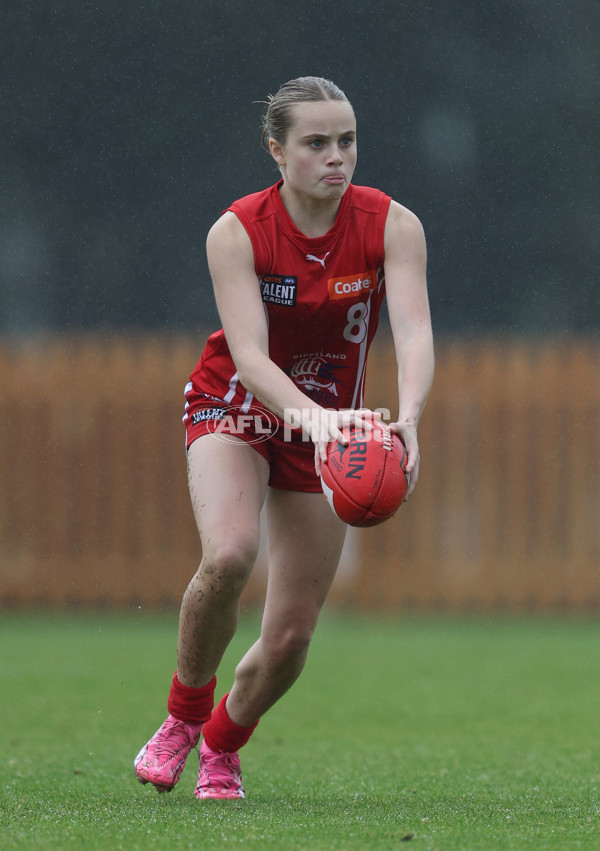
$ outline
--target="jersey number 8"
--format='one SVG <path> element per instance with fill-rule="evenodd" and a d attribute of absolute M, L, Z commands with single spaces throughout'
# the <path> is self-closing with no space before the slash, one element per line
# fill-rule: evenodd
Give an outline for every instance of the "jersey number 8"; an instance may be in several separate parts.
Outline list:
<path fill-rule="evenodd" d="M 359 344 L 364 340 L 367 332 L 367 318 L 369 311 L 368 305 L 362 302 L 358 302 L 349 308 L 347 314 L 348 324 L 344 327 L 343 336 L 347 341 Z"/>

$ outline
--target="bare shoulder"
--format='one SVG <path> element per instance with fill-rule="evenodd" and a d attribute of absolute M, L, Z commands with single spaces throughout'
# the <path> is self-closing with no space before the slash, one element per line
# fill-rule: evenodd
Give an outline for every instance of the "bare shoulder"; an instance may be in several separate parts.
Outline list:
<path fill-rule="evenodd" d="M 386 249 L 392 247 L 392 243 L 400 242 L 405 245 L 411 244 L 416 248 L 425 244 L 425 237 L 423 227 L 418 217 L 410 209 L 395 201 L 391 200 L 388 212 L 385 229 L 385 235 Z"/>
<path fill-rule="evenodd" d="M 244 227 L 236 215 L 232 211 L 227 211 L 215 222 L 209 231 L 206 242 L 207 253 L 210 261 L 211 257 L 233 256 L 242 259 L 247 259 L 252 256 L 253 252 L 250 239 Z"/>

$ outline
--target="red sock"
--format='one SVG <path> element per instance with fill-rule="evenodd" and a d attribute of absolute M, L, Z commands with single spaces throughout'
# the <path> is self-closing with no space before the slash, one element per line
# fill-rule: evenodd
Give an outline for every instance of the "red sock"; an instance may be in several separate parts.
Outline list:
<path fill-rule="evenodd" d="M 175 671 L 168 700 L 168 710 L 171 715 L 179 720 L 194 724 L 199 724 L 209 720 L 214 703 L 214 693 L 216 685 L 216 676 L 206 685 L 202 687 L 190 687 L 182 684 L 179 680 Z"/>
<path fill-rule="evenodd" d="M 203 728 L 204 740 L 210 749 L 217 752 L 235 752 L 247 743 L 252 733 L 258 724 L 258 720 L 249 727 L 243 727 L 236 724 L 231 720 L 226 710 L 226 699 L 230 695 L 226 694 L 214 709 L 211 718 Z"/>

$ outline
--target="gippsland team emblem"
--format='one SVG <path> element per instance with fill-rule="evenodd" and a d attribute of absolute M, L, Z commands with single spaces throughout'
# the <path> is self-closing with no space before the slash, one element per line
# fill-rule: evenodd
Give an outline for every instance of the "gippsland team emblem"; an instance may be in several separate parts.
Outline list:
<path fill-rule="evenodd" d="M 338 408 L 338 385 L 344 385 L 336 375 L 337 370 L 344 369 L 342 365 L 332 365 L 321 356 L 305 358 L 297 362 L 291 369 L 287 371 L 294 383 L 308 396 L 322 406 Z"/>

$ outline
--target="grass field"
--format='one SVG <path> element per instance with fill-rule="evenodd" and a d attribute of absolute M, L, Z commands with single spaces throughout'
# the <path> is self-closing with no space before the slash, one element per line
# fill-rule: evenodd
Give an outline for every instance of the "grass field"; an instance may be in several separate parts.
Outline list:
<path fill-rule="evenodd" d="M 0 632 L 1 708 L 0 849 L 186 849 L 389 849 L 396 848 L 459 849 L 600 848 L 600 777 L 598 728 L 600 715 L 600 624 L 591 620 L 406 618 L 369 620 L 325 615 L 316 636 L 306 671 L 293 690 L 263 720 L 242 756 L 247 799 L 242 802 L 196 802 L 193 793 L 198 765 L 193 753 L 176 790 L 165 796 L 135 782 L 131 760 L 164 718 L 167 688 L 175 666 L 176 615 L 148 616 L 141 613 L 128 616 L 46 616 L 4 615 Z M 221 668 L 218 694 L 228 687 L 235 659 L 257 634 L 257 620 L 245 618 Z"/>

